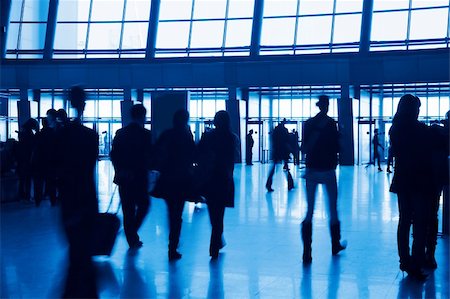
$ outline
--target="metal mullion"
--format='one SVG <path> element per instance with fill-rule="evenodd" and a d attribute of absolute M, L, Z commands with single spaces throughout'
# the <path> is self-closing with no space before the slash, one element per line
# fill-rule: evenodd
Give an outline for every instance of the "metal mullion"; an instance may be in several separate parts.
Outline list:
<path fill-rule="evenodd" d="M 296 52 L 296 44 L 298 29 L 299 14 L 300 10 L 300 0 L 297 0 L 297 4 L 295 20 L 294 36 L 293 47 L 293 53 L 295 56 Z"/>
<path fill-rule="evenodd" d="M 192 30 L 193 22 L 193 18 L 195 6 L 195 0 L 192 0 L 191 15 L 190 21 L 189 34 L 188 39 L 188 43 L 186 51 L 187 57 L 189 57 L 191 41 Z"/>
<path fill-rule="evenodd" d="M 449 45 L 450 31 L 450 2 L 449 0 L 448 15 L 447 31 L 447 41 L 446 46 L 448 49 Z"/>
<path fill-rule="evenodd" d="M 87 29 L 86 36 L 85 49 L 85 57 L 83 58 L 87 58 L 88 46 L 89 34 L 90 30 L 91 18 L 92 10 L 92 6 L 93 0 L 90 0 L 90 3 L 88 17 Z"/>
<path fill-rule="evenodd" d="M 228 16 L 229 10 L 229 1 L 231 0 L 226 0 L 226 7 L 224 23 L 224 29 L 222 45 L 222 57 L 224 56 L 225 50 L 226 37 L 227 31 Z"/>
<path fill-rule="evenodd" d="M 124 0 L 123 12 L 122 19 L 122 23 L 121 21 L 122 26 L 121 27 L 121 31 L 119 41 L 118 58 L 121 58 L 122 43 L 123 39 L 124 23 L 125 25 L 124 21 L 126 12 L 127 2 L 127 0 Z"/>
<path fill-rule="evenodd" d="M 333 5 L 332 22 L 331 26 L 330 39 L 330 46 L 329 44 L 330 49 L 330 53 L 332 53 L 333 47 L 334 28 L 334 27 L 336 11 L 336 0 L 334 0 Z"/>
<path fill-rule="evenodd" d="M 23 18 L 25 3 L 26 0 L 23 0 L 21 10 L 20 20 L 18 33 L 17 40 L 17 44 L 16 48 L 17 52 L 16 54 L 16 58 L 17 60 L 19 55 L 20 43 L 21 39 L 20 39 L 22 31 L 22 26 Z"/>
<path fill-rule="evenodd" d="M 412 0 L 409 0 L 408 16 L 407 23 L 407 29 L 406 44 L 406 50 L 409 50 L 409 46 L 410 32 L 411 20 L 411 16 Z"/>

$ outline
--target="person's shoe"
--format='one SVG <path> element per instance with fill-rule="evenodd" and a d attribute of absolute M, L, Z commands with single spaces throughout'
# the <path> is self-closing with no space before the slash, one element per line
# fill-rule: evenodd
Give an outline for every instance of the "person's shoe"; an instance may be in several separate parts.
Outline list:
<path fill-rule="evenodd" d="M 437 263 L 434 257 L 427 256 L 425 260 L 424 267 L 430 269 L 434 270 L 438 268 Z"/>
<path fill-rule="evenodd" d="M 141 241 L 139 241 L 135 243 L 131 245 L 130 244 L 130 249 L 136 250 L 142 247 L 143 246 L 143 242 Z"/>
<path fill-rule="evenodd" d="M 173 261 L 178 260 L 182 258 L 182 254 L 178 253 L 180 252 L 174 251 L 169 251 L 168 254 L 169 261 Z"/>
<path fill-rule="evenodd" d="M 345 241 L 343 241 L 342 244 L 340 243 L 333 244 L 332 249 L 332 254 L 333 256 L 337 255 L 340 251 L 345 250 L 347 246 L 347 242 Z"/>
<path fill-rule="evenodd" d="M 389 169 L 387 169 L 387 173 L 391 173 L 393 172 Z"/>
<path fill-rule="evenodd" d="M 266 186 L 267 192 L 272 192 L 275 190 L 270 187 Z"/>
<path fill-rule="evenodd" d="M 213 249 L 215 250 L 210 250 L 210 255 L 212 260 L 214 260 L 218 259 L 219 254 L 219 250 L 217 249 Z"/>
<path fill-rule="evenodd" d="M 379 170 L 380 172 L 384 170 L 380 168 L 378 168 L 378 172 Z"/>

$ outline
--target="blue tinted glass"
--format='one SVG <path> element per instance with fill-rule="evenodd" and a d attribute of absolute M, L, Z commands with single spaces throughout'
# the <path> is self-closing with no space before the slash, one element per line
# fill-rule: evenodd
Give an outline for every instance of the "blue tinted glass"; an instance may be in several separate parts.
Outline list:
<path fill-rule="evenodd" d="M 373 15 L 372 24 L 371 41 L 383 41 L 402 40 L 406 40 L 407 23 L 408 11 L 402 12 L 396 12 L 374 13 Z M 389 28 L 389 30 L 385 29 Z"/>
<path fill-rule="evenodd" d="M 261 35 L 261 45 L 293 45 L 294 41 L 295 22 L 295 18 L 281 18 L 279 19 L 263 19 L 263 23 Z M 282 32 L 284 34 L 279 34 Z"/>
<path fill-rule="evenodd" d="M 99 23 L 101 24 L 92 23 L 90 26 L 89 38 L 88 45 L 88 49 L 119 49 L 119 44 L 121 24 L 111 24 Z"/>
<path fill-rule="evenodd" d="M 223 42 L 224 26 L 224 21 L 196 21 L 198 22 L 193 22 L 192 27 L 192 32 L 190 48 L 194 48 L 221 47 Z"/>
<path fill-rule="evenodd" d="M 78 0 L 80 1 L 72 0 L 59 0 L 58 8 L 57 21 L 87 21 L 88 17 L 90 4 L 90 0 Z"/>
<path fill-rule="evenodd" d="M 251 34 L 252 20 L 231 20 L 227 22 L 226 41 L 225 47 L 247 46 L 251 45 L 250 44 L 251 38 Z"/>
<path fill-rule="evenodd" d="M 145 49 L 146 47 L 148 32 L 148 22 L 144 23 L 124 23 L 123 33 L 122 44 L 122 49 Z"/>
<path fill-rule="evenodd" d="M 20 49 L 43 49 L 45 40 L 46 28 L 46 24 L 22 24 L 20 40 L 20 44 L 19 45 Z"/>
<path fill-rule="evenodd" d="M 158 48 L 186 48 L 188 43 L 189 29 L 190 22 L 163 22 L 158 24 L 158 30 L 156 46 Z"/>
<path fill-rule="evenodd" d="M 87 24 L 83 23 L 77 23 L 73 24 L 57 24 L 55 34 L 54 49 L 84 49 L 86 45 L 86 36 Z"/>
<path fill-rule="evenodd" d="M 162 20 L 189 19 L 191 19 L 192 0 L 161 0 L 160 9 L 159 19 Z"/>
<path fill-rule="evenodd" d="M 417 10 L 411 11 L 410 35 L 410 39 L 421 39 L 444 38 L 447 36 L 448 24 L 448 8 L 443 9 L 437 9 Z"/>
<path fill-rule="evenodd" d="M 311 44 L 325 44 L 330 43 L 331 33 L 331 16 L 323 16 L 319 17 L 300 17 L 298 21 L 298 25 L 297 40 L 296 44 L 300 45 Z"/>
<path fill-rule="evenodd" d="M 91 21 L 118 21 L 122 20 L 124 5 L 124 0 L 92 0 L 91 17 Z"/>

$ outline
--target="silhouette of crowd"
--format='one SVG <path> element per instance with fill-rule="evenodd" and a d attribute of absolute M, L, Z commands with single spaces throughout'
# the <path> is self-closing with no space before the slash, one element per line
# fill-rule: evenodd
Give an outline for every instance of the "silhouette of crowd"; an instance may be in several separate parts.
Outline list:
<path fill-rule="evenodd" d="M 151 132 L 144 127 L 147 112 L 142 104 L 135 104 L 130 111 L 131 123 L 117 131 L 112 143 L 111 160 L 115 171 L 114 182 L 118 187 L 122 207 L 124 232 L 130 249 L 136 250 L 143 246 L 138 232 L 150 208 L 150 191 L 152 196 L 163 198 L 167 206 L 169 230 L 168 259 L 173 262 L 183 256 L 178 250 L 185 201 L 206 201 L 210 218 L 211 230 L 209 253 L 212 259 L 218 259 L 220 249 L 225 246 L 224 231 L 225 207 L 234 207 L 234 187 L 233 174 L 239 139 L 231 130 L 229 114 L 225 111 L 218 111 L 214 118 L 214 129 L 205 132 L 197 145 L 188 124 L 189 112 L 183 109 L 173 113 L 173 127 L 163 132 L 153 141 Z M 98 134 L 81 123 L 87 95 L 81 87 L 75 86 L 66 95 L 77 113 L 75 119 L 69 121 L 65 110 L 48 109 L 41 131 L 37 121 L 31 118 L 23 124 L 18 136 L 18 143 L 7 143 L 9 151 L 17 153 L 20 198 L 31 201 L 31 180 L 34 186 L 34 200 L 37 207 L 48 196 L 52 206 L 61 205 L 62 224 L 69 246 L 69 270 L 64 297 L 96 297 L 95 276 L 91 259 L 93 235 L 98 208 L 95 173 L 99 144 Z M 400 269 L 421 280 L 426 278 L 426 269 L 437 269 L 437 264 L 434 256 L 437 242 L 439 198 L 442 192 L 448 205 L 449 112 L 442 123 L 429 126 L 419 122 L 420 98 L 407 93 L 401 98 L 390 131 L 389 161 L 394 161 L 392 183 L 389 190 L 398 196 L 399 219 L 397 237 Z M 303 262 L 306 266 L 312 262 L 312 225 L 317 185 L 324 184 L 328 197 L 329 225 L 331 240 L 331 252 L 334 256 L 346 248 L 346 243 L 341 241 L 341 223 L 338 216 L 338 191 L 336 168 L 339 163 L 339 132 L 337 122 L 327 115 L 330 97 L 322 94 L 316 104 L 320 112 L 306 121 L 302 131 L 302 147 L 298 147 L 299 137 L 295 129 L 289 134 L 284 118 L 271 132 L 272 161 L 265 187 L 269 193 L 273 191 L 273 178 L 277 164 L 282 163 L 286 166 L 292 152 L 295 166 L 300 164 L 300 150 L 305 157 L 306 170 L 304 176 L 306 189 L 307 211 L 301 225 L 301 238 L 303 242 Z M 247 165 L 252 165 L 253 130 L 249 131 L 246 141 L 247 149 L 246 153 Z M 381 171 L 378 150 L 380 146 L 377 129 L 372 142 L 375 159 Z M 149 174 L 151 170 L 159 171 L 159 177 L 153 190 L 149 190 Z M 295 187 L 289 168 L 285 167 L 288 191 Z M 6 150 L 2 152 L 2 165 L 8 166 L 9 155 Z M 409 241 L 411 226 L 413 230 L 413 242 L 410 250 Z"/>

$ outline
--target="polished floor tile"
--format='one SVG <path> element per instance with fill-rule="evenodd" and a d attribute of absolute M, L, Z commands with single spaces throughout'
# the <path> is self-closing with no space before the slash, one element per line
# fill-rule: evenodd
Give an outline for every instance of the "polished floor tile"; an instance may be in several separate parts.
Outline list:
<path fill-rule="evenodd" d="M 100 296 L 104 298 L 449 298 L 449 238 L 439 238 L 436 255 L 439 267 L 423 284 L 407 278 L 399 271 L 396 244 L 396 228 L 398 220 L 398 209 L 395 195 L 388 192 L 391 176 L 372 167 L 339 167 L 338 172 L 339 197 L 338 206 L 342 229 L 342 237 L 348 241 L 348 248 L 337 257 L 332 257 L 327 217 L 326 195 L 320 187 L 313 222 L 313 264 L 309 267 L 303 267 L 301 260 L 300 224 L 306 210 L 304 183 L 300 169 L 292 169 L 296 188 L 288 192 L 285 175 L 279 165 L 274 178 L 274 192 L 267 193 L 264 187 L 269 168 L 269 164 L 256 164 L 252 166 L 237 165 L 235 172 L 236 188 L 236 208 L 226 210 L 224 234 L 227 242 L 217 261 L 210 261 L 208 252 L 210 231 L 208 213 L 205 205 L 188 203 L 185 207 L 180 248 L 183 258 L 171 264 L 167 259 L 167 241 L 168 237 L 166 207 L 162 199 L 152 199 L 151 209 L 140 232 L 144 245 L 136 254 L 129 253 L 123 231 L 119 233 L 112 256 L 95 258 Z M 53 208 L 46 202 L 39 208 L 22 202 L 1 204 L 1 298 L 53 298 L 59 296 L 66 271 L 66 244 L 60 229 L 58 208 Z M 115 186 L 111 183 L 113 171 L 109 161 L 100 161 L 98 168 L 98 186 L 101 211 L 105 210 Z M 115 193 L 113 210 L 117 208 L 118 197 Z"/>

